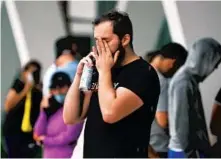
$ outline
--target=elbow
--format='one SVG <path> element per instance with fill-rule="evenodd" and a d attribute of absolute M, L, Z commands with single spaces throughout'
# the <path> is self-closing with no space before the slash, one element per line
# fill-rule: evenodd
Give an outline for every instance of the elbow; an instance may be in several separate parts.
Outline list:
<path fill-rule="evenodd" d="M 109 115 L 104 115 L 103 118 L 104 122 L 108 123 L 109 124 L 114 124 L 116 121 L 114 118 Z"/>
<path fill-rule="evenodd" d="M 112 113 L 103 113 L 102 115 L 103 121 L 109 124 L 113 124 L 117 122 L 118 121 L 120 120 L 118 119 L 117 118 L 116 114 Z"/>
<path fill-rule="evenodd" d="M 78 121 L 80 120 L 77 120 L 67 116 L 68 115 L 63 114 L 63 120 L 66 125 L 74 125 L 80 122 Z"/>
<path fill-rule="evenodd" d="M 158 121 L 159 126 L 164 129 L 167 128 L 167 121 L 162 121 L 160 122 Z"/>
<path fill-rule="evenodd" d="M 64 123 L 67 125 L 72 125 L 76 123 L 75 121 L 68 118 L 64 116 L 63 117 Z"/>

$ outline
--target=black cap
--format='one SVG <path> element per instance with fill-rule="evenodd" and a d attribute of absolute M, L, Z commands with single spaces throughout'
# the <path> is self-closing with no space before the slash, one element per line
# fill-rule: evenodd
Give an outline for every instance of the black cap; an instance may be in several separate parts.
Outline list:
<path fill-rule="evenodd" d="M 60 87 L 60 88 L 65 86 L 69 86 L 71 85 L 71 81 L 69 76 L 64 72 L 56 72 L 52 77 L 51 79 L 51 83 L 50 88 L 55 88 Z"/>

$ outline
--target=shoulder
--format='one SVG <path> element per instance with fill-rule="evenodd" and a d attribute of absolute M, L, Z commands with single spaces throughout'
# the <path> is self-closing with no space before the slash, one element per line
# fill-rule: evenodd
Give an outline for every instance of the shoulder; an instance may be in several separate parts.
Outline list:
<path fill-rule="evenodd" d="M 169 93 L 171 94 L 172 92 L 177 94 L 181 94 L 187 92 L 185 93 L 189 92 L 193 92 L 191 90 L 191 83 L 188 79 L 184 78 L 180 78 L 178 81 L 178 78 L 174 78 L 171 82 L 169 86 Z"/>
<path fill-rule="evenodd" d="M 141 59 L 134 61 L 129 64 L 126 67 L 125 71 L 128 72 L 134 73 L 134 74 L 142 76 L 153 76 L 158 77 L 158 76 L 154 68 L 147 62 L 141 58 Z"/>

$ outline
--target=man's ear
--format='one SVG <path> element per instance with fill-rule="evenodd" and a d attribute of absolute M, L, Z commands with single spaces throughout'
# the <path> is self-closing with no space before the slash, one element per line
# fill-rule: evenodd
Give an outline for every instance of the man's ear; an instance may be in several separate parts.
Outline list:
<path fill-rule="evenodd" d="M 125 46 L 129 45 L 131 38 L 129 34 L 125 34 L 121 41 L 123 47 L 127 47 Z"/>

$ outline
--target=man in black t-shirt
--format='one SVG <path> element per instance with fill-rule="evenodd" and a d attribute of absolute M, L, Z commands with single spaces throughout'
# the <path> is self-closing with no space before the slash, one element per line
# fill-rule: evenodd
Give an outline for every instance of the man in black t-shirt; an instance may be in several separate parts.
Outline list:
<path fill-rule="evenodd" d="M 94 20 L 94 37 L 96 41 L 96 48 L 94 47 L 89 55 L 81 60 L 78 67 L 74 81 L 66 97 L 63 114 L 64 120 L 67 124 L 77 123 L 87 117 L 84 135 L 84 158 L 131 158 L 148 157 L 147 149 L 149 144 L 150 128 L 154 118 L 160 91 L 160 86 L 157 74 L 153 67 L 146 62 L 133 51 L 133 33 L 132 24 L 129 17 L 126 13 L 122 13 L 115 11 L 111 11 Z M 99 75 L 97 82 L 93 83 L 93 89 L 89 91 L 81 92 L 79 90 L 80 81 L 84 65 L 92 66 L 93 63 L 90 57 L 95 58 L 95 65 Z M 84 97 L 82 103 L 81 97 Z"/>

